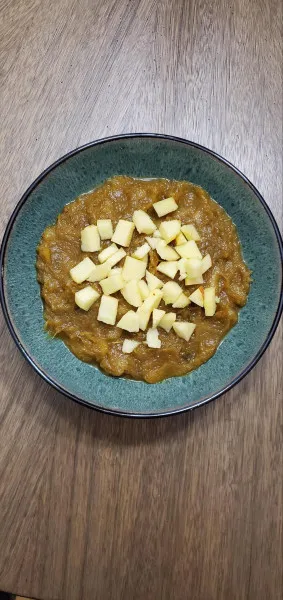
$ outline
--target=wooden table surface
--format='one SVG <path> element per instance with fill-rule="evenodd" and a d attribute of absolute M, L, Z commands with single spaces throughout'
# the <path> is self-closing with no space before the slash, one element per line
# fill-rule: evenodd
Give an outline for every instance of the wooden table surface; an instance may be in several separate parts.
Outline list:
<path fill-rule="evenodd" d="M 282 600 L 282 375 L 280 330 L 260 363 L 233 391 L 204 408 L 177 417 L 142 421 L 107 416 L 87 410 L 54 391 L 34 373 L 13 344 L 1 314 L 0 333 L 0 589 L 48 600 Z M 279 223 L 282 209 L 282 102 L 281 39 L 282 11 L 280 0 L 240 0 L 231 3 L 224 0 L 58 0 L 49 3 L 42 0 L 2 0 L 0 27 L 1 101 L 0 155 L 1 161 L 1 235 L 11 212 L 24 190 L 43 169 L 69 150 L 94 139 L 123 132 L 161 132 L 184 137 L 212 148 L 243 170 L 263 194 Z"/>

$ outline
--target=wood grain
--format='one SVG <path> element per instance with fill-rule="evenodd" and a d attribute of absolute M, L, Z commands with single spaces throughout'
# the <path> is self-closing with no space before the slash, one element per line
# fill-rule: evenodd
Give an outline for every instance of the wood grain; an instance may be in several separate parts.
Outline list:
<path fill-rule="evenodd" d="M 10 338 L 1 315 L 0 330 L 0 589 L 46 600 L 254 600 L 282 600 L 282 331 L 278 331 L 268 351 L 252 373 L 227 395 L 200 410 L 174 418 L 144 422 L 104 416 L 74 404 L 48 387 L 24 361 Z M 282 29 L 282 5 L 280 0 L 238 0 L 232 4 L 223 0 L 95 0 L 58 0 L 52 4 L 39 0 L 0 0 L 1 129 L 0 134 L 1 183 L 0 235 L 17 200 L 34 178 L 56 158 L 78 145 L 106 135 L 135 131 L 156 131 L 182 136 L 213 148 L 245 172 L 262 193 L 280 223 L 282 214 Z"/>

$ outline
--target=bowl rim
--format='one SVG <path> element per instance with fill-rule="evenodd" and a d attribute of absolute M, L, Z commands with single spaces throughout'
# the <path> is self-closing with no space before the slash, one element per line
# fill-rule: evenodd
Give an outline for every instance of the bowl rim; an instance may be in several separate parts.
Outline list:
<path fill-rule="evenodd" d="M 272 340 L 280 319 L 283 307 L 283 241 L 273 213 L 260 193 L 248 178 L 235 166 L 219 154 L 195 142 L 176 136 L 158 133 L 126 133 L 102 138 L 78 147 L 70 151 L 55 161 L 38 176 L 26 190 L 16 205 L 8 221 L 3 237 L 0 250 L 0 302 L 8 329 L 16 345 L 33 369 L 50 385 L 59 392 L 80 404 L 103 413 L 122 417 L 135 418 L 152 418 L 169 416 L 193 410 L 214 400 L 230 390 L 250 372 L 263 355 Z M 167 410 L 147 413 L 137 413 L 96 405 L 71 393 L 53 379 L 37 364 L 21 342 L 17 334 L 10 317 L 6 301 L 4 287 L 4 264 L 8 240 L 15 221 L 22 207 L 30 195 L 42 180 L 59 165 L 63 163 L 71 157 L 89 148 L 109 142 L 129 139 L 132 138 L 157 138 L 181 143 L 198 149 L 213 157 L 224 164 L 242 179 L 254 193 L 266 212 L 271 222 L 277 240 L 281 261 L 281 293 L 273 322 L 264 342 L 248 365 L 231 381 L 219 391 L 191 404 Z"/>

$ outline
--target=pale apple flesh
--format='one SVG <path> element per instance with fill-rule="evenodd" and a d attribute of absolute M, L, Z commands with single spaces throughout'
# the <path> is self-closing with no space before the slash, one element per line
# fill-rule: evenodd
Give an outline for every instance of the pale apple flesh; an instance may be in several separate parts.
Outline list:
<path fill-rule="evenodd" d="M 96 265 L 88 256 L 69 271 L 74 282 L 81 283 L 86 280 L 99 283 L 103 293 L 101 299 L 97 319 L 108 325 L 115 325 L 118 311 L 119 300 L 113 294 L 121 294 L 128 305 L 136 310 L 129 309 L 115 326 L 129 333 L 146 332 L 146 343 L 149 348 L 160 349 L 161 343 L 158 334 L 159 327 L 168 333 L 173 329 L 177 336 L 188 342 L 195 329 L 195 323 L 177 320 L 176 312 L 166 312 L 166 306 L 170 304 L 179 311 L 192 304 L 204 309 L 205 316 L 210 317 L 215 314 L 218 300 L 214 287 L 199 287 L 190 294 L 186 294 L 181 286 L 174 280 L 179 272 L 179 281 L 184 281 L 184 286 L 202 284 L 204 273 L 212 267 L 211 254 L 202 255 L 197 244 L 201 239 L 198 231 L 192 223 L 184 224 L 178 219 L 167 219 L 161 222 L 158 229 L 152 218 L 144 210 L 136 210 L 133 214 L 133 221 L 120 219 L 116 225 L 114 232 L 111 219 L 99 219 L 96 225 L 87 226 L 81 232 L 82 251 L 91 252 L 99 252 L 97 258 L 100 264 Z M 94 288 L 88 286 L 75 292 L 75 304 L 84 311 L 88 311 L 100 295 Z M 173 197 L 152 204 L 159 218 L 177 210 L 178 206 Z M 155 270 L 172 281 L 163 280 L 147 269 L 148 256 L 151 251 L 155 251 L 158 258 Z M 130 245 L 135 228 L 139 234 L 144 234 L 144 242 L 129 255 L 125 249 Z M 140 344 L 139 340 L 124 338 L 121 352 L 131 354 Z M 108 244 L 101 251 L 101 241 L 109 240 Z M 125 258 L 122 268 L 114 266 Z M 152 315 L 152 327 L 148 326 Z M 161 302 L 165 308 L 158 308 Z M 170 245 L 173 241 L 175 248 Z"/>

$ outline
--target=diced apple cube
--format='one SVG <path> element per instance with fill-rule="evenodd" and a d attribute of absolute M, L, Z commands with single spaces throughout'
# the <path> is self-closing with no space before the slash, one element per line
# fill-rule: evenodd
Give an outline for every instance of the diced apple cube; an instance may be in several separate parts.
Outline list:
<path fill-rule="evenodd" d="M 163 200 L 157 202 L 153 204 L 153 206 L 158 216 L 158 217 L 162 217 L 174 211 L 178 208 L 178 206 L 173 197 L 170 197 Z"/>
<path fill-rule="evenodd" d="M 192 278 L 188 277 L 185 278 L 185 285 L 187 286 L 194 285 L 198 285 L 203 283 L 203 278 L 201 274 L 199 277 Z"/>
<path fill-rule="evenodd" d="M 133 214 L 133 221 L 135 225 L 138 232 L 140 233 L 144 233 L 148 235 L 151 235 L 156 230 L 156 226 L 155 224 L 146 212 L 142 210 L 136 210 Z"/>
<path fill-rule="evenodd" d="M 154 238 L 160 238 L 162 237 L 158 229 L 157 229 L 152 233 L 154 234 L 152 234 Z"/>
<path fill-rule="evenodd" d="M 149 310 L 145 310 L 143 309 L 145 308 L 141 307 L 137 309 L 136 313 L 138 316 L 139 324 L 139 328 L 143 331 L 145 331 L 148 325 L 150 319 L 151 311 Z"/>
<path fill-rule="evenodd" d="M 190 224 L 186 225 L 181 226 L 181 230 L 189 241 L 190 240 L 198 241 L 201 239 L 199 234 L 197 230 L 194 225 Z"/>
<path fill-rule="evenodd" d="M 175 239 L 180 232 L 181 228 L 181 221 L 179 220 L 169 220 L 161 223 L 159 229 L 162 238 L 168 243 Z"/>
<path fill-rule="evenodd" d="M 177 236 L 175 242 L 176 245 L 178 246 L 183 244 L 186 243 L 187 240 L 185 236 L 184 236 L 182 232 L 180 232 Z"/>
<path fill-rule="evenodd" d="M 116 244 L 111 244 L 111 245 L 107 247 L 100 252 L 98 256 L 98 261 L 101 263 L 105 262 L 107 260 L 113 256 L 118 250 L 118 248 Z"/>
<path fill-rule="evenodd" d="M 107 258 L 107 263 L 112 267 L 114 266 L 123 259 L 126 255 L 125 249 L 121 248 L 116 252 L 108 259 Z"/>
<path fill-rule="evenodd" d="M 97 320 L 110 325 L 115 325 L 117 315 L 118 305 L 118 300 L 114 297 L 103 295 L 101 299 Z"/>
<path fill-rule="evenodd" d="M 166 305 L 175 303 L 181 294 L 182 292 L 182 288 L 175 282 L 171 281 L 166 283 L 165 283 L 162 291 L 163 295 L 163 299 Z"/>
<path fill-rule="evenodd" d="M 148 287 L 150 292 L 156 289 L 161 288 L 164 286 L 163 281 L 162 281 L 154 275 L 148 271 L 146 271 L 146 279 Z"/>
<path fill-rule="evenodd" d="M 74 281 L 79 284 L 83 282 L 89 277 L 95 266 L 92 260 L 88 257 L 84 259 L 74 267 L 70 269 L 70 274 L 73 280 Z"/>
<path fill-rule="evenodd" d="M 138 316 L 135 311 L 130 310 L 123 316 L 117 324 L 117 328 L 118 327 L 129 332 L 138 332 L 139 330 L 139 320 Z"/>
<path fill-rule="evenodd" d="M 156 328 L 159 324 L 163 316 L 166 314 L 164 310 L 157 309 L 153 309 L 152 316 L 152 324 L 153 328 Z"/>
<path fill-rule="evenodd" d="M 183 258 L 180 258 L 178 262 L 178 268 L 180 272 L 181 277 L 179 277 L 183 279 L 185 278 L 187 273 L 186 271 L 186 267 L 187 259 Z"/>
<path fill-rule="evenodd" d="M 158 242 L 160 238 L 150 237 L 146 236 L 146 238 L 145 238 L 152 249 L 156 249 Z"/>
<path fill-rule="evenodd" d="M 98 230 L 101 240 L 107 240 L 112 238 L 113 234 L 113 230 L 112 221 L 109 219 L 99 219 L 98 221 L 97 219 L 97 224 Z"/>
<path fill-rule="evenodd" d="M 159 255 L 163 260 L 170 261 L 174 261 L 179 259 L 179 257 L 177 253 L 172 247 L 167 245 L 165 241 L 165 240 L 160 239 L 162 240 L 157 240 L 156 250 Z M 178 248 L 180 247 L 175 247 Z"/>
<path fill-rule="evenodd" d="M 120 267 L 113 267 L 115 268 L 111 268 L 109 275 L 112 276 L 117 275 L 121 275 L 122 273 L 122 268 Z"/>
<path fill-rule="evenodd" d="M 194 278 L 198 278 L 202 276 L 202 262 L 200 259 L 196 258 L 190 258 L 186 260 L 186 270 L 188 278 L 192 279 Z"/>
<path fill-rule="evenodd" d="M 216 310 L 216 302 L 215 287 L 204 288 L 204 302 L 205 316 L 212 316 L 215 314 Z"/>
<path fill-rule="evenodd" d="M 122 347 L 122 352 L 128 354 L 132 353 L 140 344 L 140 342 L 134 340 L 128 339 L 124 339 Z"/>
<path fill-rule="evenodd" d="M 86 287 L 80 290 L 75 293 L 75 303 L 82 309 L 86 311 L 90 310 L 89 309 L 95 301 L 99 298 L 100 294 L 90 286 L 86 286 Z"/>
<path fill-rule="evenodd" d="M 150 245 L 146 242 L 141 246 L 137 248 L 136 249 L 131 256 L 137 259 L 143 259 L 147 255 L 150 250 Z"/>
<path fill-rule="evenodd" d="M 178 262 L 180 261 L 172 261 L 168 262 L 167 261 L 163 262 L 160 262 L 158 266 L 157 265 L 157 270 L 164 274 L 168 277 L 172 279 L 175 277 L 178 270 Z"/>
<path fill-rule="evenodd" d="M 152 312 L 154 308 L 158 307 L 162 298 L 162 291 L 158 289 L 154 289 L 150 294 L 143 303 L 141 308 L 138 310 L 148 311 Z"/>
<path fill-rule="evenodd" d="M 188 342 L 195 329 L 196 325 L 192 323 L 179 321 L 177 322 L 173 323 L 173 328 L 175 332 L 178 336 Z"/>
<path fill-rule="evenodd" d="M 190 300 L 186 295 L 185 293 L 181 293 L 181 294 L 175 303 L 173 303 L 173 308 L 184 308 L 190 304 Z"/>
<path fill-rule="evenodd" d="M 105 278 L 110 274 L 111 268 L 109 264 L 107 263 L 102 263 L 104 264 L 96 265 L 95 267 L 88 278 L 88 281 L 93 282 L 99 281 Z"/>
<path fill-rule="evenodd" d="M 151 348 L 157 348 L 157 349 L 161 347 L 161 341 L 158 336 L 158 330 L 155 328 L 150 328 L 147 333 L 146 340 L 147 346 Z"/>
<path fill-rule="evenodd" d="M 211 257 L 208 253 L 202 260 L 202 274 L 206 272 L 210 267 L 211 269 L 212 263 Z"/>
<path fill-rule="evenodd" d="M 159 327 L 163 328 L 167 333 L 170 331 L 176 319 L 176 314 L 172 312 L 165 314 L 159 323 Z"/>
<path fill-rule="evenodd" d="M 120 275 L 114 275 L 100 281 L 100 284 L 102 288 L 104 296 L 105 295 L 110 295 L 120 290 L 125 286 L 125 282 L 122 276 Z"/>
<path fill-rule="evenodd" d="M 100 250 L 101 246 L 100 241 L 100 237 L 98 231 L 98 229 L 96 225 L 89 225 L 84 228 L 81 232 L 81 250 L 87 252 L 94 252 Z"/>
<path fill-rule="evenodd" d="M 176 249 L 179 255 L 183 258 L 187 258 L 187 259 L 191 258 L 195 258 L 202 259 L 202 256 L 196 243 L 193 239 L 179 246 L 176 246 Z"/>
<path fill-rule="evenodd" d="M 138 280 L 143 278 L 145 274 L 146 270 L 146 264 L 141 260 L 128 256 L 127 256 L 125 260 L 122 272 L 122 275 L 125 281 L 129 281 L 133 279 L 134 279 Z"/>
<path fill-rule="evenodd" d="M 111 241 L 121 246 L 128 247 L 130 244 L 135 227 L 134 223 L 126 220 L 120 219 L 117 224 L 113 235 L 111 239 Z"/>
<path fill-rule="evenodd" d="M 139 280 L 138 283 L 139 290 L 142 298 L 142 300 L 144 300 L 148 297 L 150 292 L 147 283 L 143 280 Z"/>
<path fill-rule="evenodd" d="M 142 300 L 141 295 L 139 289 L 137 280 L 131 280 L 121 289 L 121 293 L 127 302 L 131 305 L 135 307 L 140 307 L 142 304 Z"/>
<path fill-rule="evenodd" d="M 202 291 L 201 288 L 199 288 L 193 292 L 189 297 L 191 301 L 201 307 L 205 306 L 204 305 L 204 296 Z"/>

